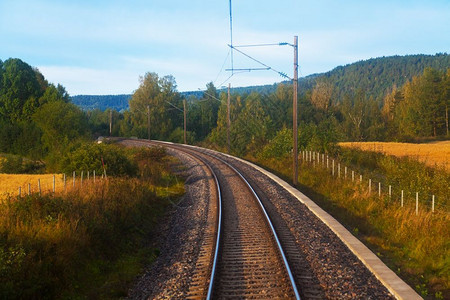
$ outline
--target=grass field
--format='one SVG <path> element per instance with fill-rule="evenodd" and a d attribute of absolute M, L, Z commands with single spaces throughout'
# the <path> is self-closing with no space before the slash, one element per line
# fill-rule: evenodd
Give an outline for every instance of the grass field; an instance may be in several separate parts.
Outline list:
<path fill-rule="evenodd" d="M 0 199 L 4 199 L 8 194 L 13 195 L 17 195 L 19 187 L 21 187 L 23 195 L 28 193 L 28 184 L 30 184 L 31 192 L 33 193 L 38 191 L 38 179 L 40 179 L 41 187 L 42 192 L 47 191 L 51 191 L 53 186 L 53 174 L 0 174 Z M 55 177 L 56 189 L 60 189 L 63 185 L 63 178 L 61 174 L 56 174 Z"/>
<path fill-rule="evenodd" d="M 339 145 L 343 147 L 356 148 L 366 151 L 371 151 L 378 152 L 399 157 L 409 157 L 414 158 L 432 167 L 440 167 L 444 168 L 448 171 L 450 171 L 450 141 L 440 141 L 442 142 L 437 142 L 422 144 L 405 143 L 383 142 L 351 142 L 339 143 Z"/>
<path fill-rule="evenodd" d="M 72 177 L 68 178 L 65 190 L 61 174 L 56 175 L 57 185 L 55 194 L 43 191 L 53 186 L 53 175 L 14 175 L 0 174 L 0 194 L 9 190 L 13 197 L 4 197 L 0 202 L 0 299 L 122 299 L 126 297 L 130 285 L 146 266 L 152 263 L 157 257 L 159 250 L 151 246 L 157 237 L 156 225 L 166 213 L 184 195 L 184 178 L 174 175 L 172 166 L 179 165 L 159 149 L 136 149 L 133 157 L 139 168 L 139 178 L 109 176 L 107 181 L 98 176 L 94 184 L 93 177 L 83 179 L 83 186 L 78 178 L 73 188 Z M 41 180 L 42 195 L 37 195 L 37 179 Z M 18 186 L 25 187 L 22 197 L 16 197 Z M 32 195 L 28 197 L 28 183 L 32 184 Z"/>

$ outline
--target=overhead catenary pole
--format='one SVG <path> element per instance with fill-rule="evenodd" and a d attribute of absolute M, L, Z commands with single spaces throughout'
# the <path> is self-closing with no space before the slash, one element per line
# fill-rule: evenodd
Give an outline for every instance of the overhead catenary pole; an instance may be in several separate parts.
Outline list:
<path fill-rule="evenodd" d="M 228 86 L 228 90 L 227 105 L 227 153 L 230 153 L 230 127 L 231 123 L 230 116 L 230 97 L 231 99 L 230 92 L 230 88 L 231 84 L 229 82 Z"/>
<path fill-rule="evenodd" d="M 150 140 L 150 107 L 151 106 L 147 105 L 147 118 L 148 134 L 148 140 Z"/>
<path fill-rule="evenodd" d="M 293 89 L 293 185 L 296 186 L 298 182 L 298 134 L 297 107 L 297 103 L 298 99 L 297 95 L 298 89 L 298 36 L 294 36 L 294 66 Z"/>
<path fill-rule="evenodd" d="M 186 99 L 183 99 L 183 105 L 184 111 L 183 109 L 184 115 L 184 144 L 187 144 L 186 139 L 186 128 L 187 123 L 186 118 L 187 110 L 186 103 Z"/>

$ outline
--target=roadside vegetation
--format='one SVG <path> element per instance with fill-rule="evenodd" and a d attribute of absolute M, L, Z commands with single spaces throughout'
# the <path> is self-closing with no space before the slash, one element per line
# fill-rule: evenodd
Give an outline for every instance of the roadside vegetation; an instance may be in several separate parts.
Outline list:
<path fill-rule="evenodd" d="M 47 263 L 38 259 L 48 250 L 52 259 L 66 260 L 65 256 L 94 263 L 90 273 L 106 276 L 110 273 L 95 265 L 95 260 L 120 262 L 121 252 L 105 258 L 96 250 L 91 252 L 88 245 L 99 239 L 96 234 L 105 230 L 111 239 L 104 243 L 135 245 L 148 224 L 140 222 L 145 228 L 122 228 L 128 239 L 117 241 L 112 233 L 116 225 L 136 212 L 139 220 L 141 206 L 163 207 L 172 187 L 177 191 L 182 188 L 171 179 L 162 150 L 137 153 L 108 145 L 93 145 L 91 141 L 100 136 L 114 136 L 148 138 L 183 143 L 183 100 L 187 101 L 187 144 L 198 144 L 250 159 L 290 179 L 292 151 L 292 85 L 286 82 L 275 85 L 265 92 L 259 89 L 236 89 L 230 96 L 230 125 L 228 129 L 227 94 L 208 82 L 206 91 L 185 96 L 178 92 L 175 77 L 148 72 L 140 78 L 139 86 L 129 100 L 129 111 L 104 110 L 83 111 L 72 103 L 64 87 L 49 83 L 39 71 L 19 59 L 12 58 L 0 63 L 0 173 L 77 173 L 95 170 L 97 174 L 106 174 L 109 180 L 100 190 L 86 191 L 87 196 L 72 196 L 70 189 L 63 194 L 24 197 L 18 201 L 12 196 L 2 205 L 0 243 L 0 276 L 6 279 L 3 291 L 14 291 L 18 282 L 27 282 L 28 286 L 21 286 L 25 297 L 42 291 L 59 295 L 59 290 L 51 290 L 47 281 L 56 281 L 64 292 L 77 294 L 83 290 L 83 283 L 77 284 L 79 275 L 57 279 L 65 265 L 58 261 Z M 424 142 L 449 140 L 450 68 L 450 55 L 444 53 L 431 56 L 422 55 L 373 59 L 338 68 L 326 73 L 312 76 L 302 81 L 299 96 L 299 149 L 321 151 L 373 178 L 405 190 L 408 200 L 415 191 L 425 195 L 435 194 L 438 202 L 436 212 L 422 211 L 416 217 L 409 206 L 399 210 L 397 203 L 366 194 L 363 188 L 338 182 L 322 170 L 303 166 L 300 172 L 301 189 L 337 218 L 378 253 L 388 264 L 422 295 L 431 298 L 450 298 L 449 284 L 449 176 L 447 171 L 428 167 L 411 159 L 398 159 L 379 153 L 351 150 L 338 146 L 338 142 Z M 79 250 L 66 253 L 40 235 L 47 231 L 50 237 L 64 227 L 83 229 L 86 233 L 86 240 L 73 233 L 73 245 L 79 242 Z M 108 202 L 113 207 L 101 211 L 102 203 L 116 194 L 125 197 L 131 203 L 122 204 L 119 199 Z M 27 264 L 38 260 L 36 271 Z M 159 215 L 158 210 L 152 208 L 149 216 Z M 39 270 L 47 272 L 43 278 L 38 278 Z M 123 205 L 127 214 L 116 208 Z M 448 155 L 444 154 L 444 162 L 448 165 Z M 36 276 L 28 280 L 19 276 Z M 85 208 L 91 202 L 93 211 Z M 123 194 L 122 188 L 133 192 Z M 54 271 L 49 265 L 60 266 Z M 231 142 L 227 146 L 227 131 Z M 29 243 L 39 245 L 35 250 Z M 55 255 L 55 251 L 61 251 L 62 256 Z M 90 277 L 81 275 L 88 283 Z M 101 222 L 92 221 L 92 215 Z M 104 218 L 96 215 L 105 212 Z"/>
<path fill-rule="evenodd" d="M 449 190 L 450 174 L 444 169 L 431 168 L 413 159 L 388 156 L 379 153 L 336 148 L 336 159 L 347 166 L 364 174 L 364 184 L 360 184 L 358 179 L 354 182 L 343 176 L 339 179 L 331 174 L 330 169 L 313 165 L 301 160 L 299 171 L 299 189 L 333 216 L 377 254 L 386 264 L 414 288 L 425 298 L 447 299 L 450 295 L 450 240 Z M 290 183 L 292 174 L 292 156 L 288 154 L 280 155 L 276 152 L 268 153 L 271 148 L 270 143 L 259 156 L 247 156 L 247 158 L 274 172 Z M 374 178 L 387 181 L 398 186 L 391 199 L 385 192 L 380 199 L 375 189 L 369 194 L 367 186 L 367 178 Z M 421 200 L 419 214 L 415 214 L 415 191 L 419 191 L 421 195 L 438 194 L 435 213 L 431 212 L 431 202 L 428 197 Z M 405 206 L 401 208 L 399 185 L 412 192 L 405 192 Z"/>
<path fill-rule="evenodd" d="M 111 145 L 102 147 L 105 152 L 118 152 L 131 158 L 126 162 L 121 162 L 124 169 L 131 165 L 135 166 L 133 177 L 127 176 L 110 176 L 106 179 L 97 178 L 96 182 L 85 180 L 81 189 L 78 182 L 75 188 L 70 187 L 55 194 L 47 193 L 40 196 L 34 194 L 20 198 L 12 196 L 0 203 L 0 298 L 5 299 L 76 298 L 100 298 L 107 299 L 125 297 L 130 283 L 141 271 L 144 265 L 151 263 L 158 256 L 158 249 L 149 247 L 148 240 L 157 233 L 153 231 L 157 222 L 164 214 L 171 202 L 175 202 L 184 192 L 183 182 L 170 172 L 170 159 L 163 149 L 158 148 L 126 150 Z"/>

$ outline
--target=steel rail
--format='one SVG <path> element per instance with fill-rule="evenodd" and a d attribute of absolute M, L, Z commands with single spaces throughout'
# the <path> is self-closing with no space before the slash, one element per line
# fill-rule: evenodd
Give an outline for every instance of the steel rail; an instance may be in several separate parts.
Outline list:
<path fill-rule="evenodd" d="M 220 161 L 226 165 L 236 173 L 246 184 L 253 194 L 257 200 L 260 207 L 265 217 L 266 221 L 271 229 L 271 232 L 275 240 L 280 254 L 283 260 L 284 265 L 289 277 L 291 285 L 295 295 L 296 299 L 300 300 L 301 298 L 297 289 L 295 281 L 288 262 L 274 227 L 262 202 L 257 194 L 251 185 L 243 175 L 235 168 L 230 164 L 222 159 L 212 154 L 197 150 L 198 151 L 208 155 Z"/>
<path fill-rule="evenodd" d="M 171 142 L 155 141 L 150 142 L 148 140 L 147 143 L 158 143 L 170 145 L 174 148 L 176 148 L 186 153 L 187 152 L 185 148 L 190 148 L 191 151 L 195 152 L 199 152 L 218 160 L 235 172 L 245 183 L 256 199 L 265 217 L 265 219 L 271 230 L 272 235 L 276 243 L 280 255 L 281 255 L 285 269 L 288 275 L 296 299 L 301 300 L 294 278 L 285 254 L 274 227 L 266 210 L 261 200 L 251 185 L 243 175 L 233 166 L 219 157 L 204 150 L 199 150 L 198 147 L 187 145 L 182 146 Z M 222 201 L 220 185 L 217 177 L 215 173 L 207 162 L 197 155 L 190 153 L 190 155 L 195 156 L 205 164 L 211 172 L 218 188 L 219 202 L 219 214 L 217 235 L 213 263 L 210 280 L 208 287 L 207 300 L 211 300 L 212 296 L 217 267 L 217 263 L 219 258 L 219 246 L 221 234 L 221 229 L 222 213 L 221 209 L 222 205 Z"/>
<path fill-rule="evenodd" d="M 218 222 L 217 227 L 215 247 L 212 265 L 210 273 L 210 280 L 208 286 L 207 296 L 206 299 L 211 299 L 213 290 L 214 282 L 215 275 L 219 257 L 219 250 L 221 237 L 222 227 L 222 192 L 220 184 L 216 174 L 208 162 L 203 158 L 196 154 L 191 153 L 182 147 L 174 143 L 162 141 L 140 141 L 146 144 L 166 144 L 200 160 L 208 169 L 212 175 L 214 179 L 216 185 L 218 198 Z M 200 151 L 195 151 L 191 149 L 191 151 L 196 152 L 202 152 Z"/>

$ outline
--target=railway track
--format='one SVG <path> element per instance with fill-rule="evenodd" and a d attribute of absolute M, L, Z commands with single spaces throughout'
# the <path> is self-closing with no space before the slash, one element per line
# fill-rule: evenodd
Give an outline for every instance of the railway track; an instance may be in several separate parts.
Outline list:
<path fill-rule="evenodd" d="M 172 154 L 183 153 L 203 166 L 203 170 L 208 170 L 207 181 L 216 183 L 208 189 L 211 196 L 207 210 L 207 223 L 203 228 L 200 250 L 194 260 L 193 272 L 189 273 L 187 288 L 182 298 L 197 299 L 219 299 L 223 298 L 252 299 L 326 299 L 352 299 L 356 298 L 379 299 L 393 299 L 392 295 L 335 235 L 302 204 L 283 188 L 275 184 L 253 168 L 230 157 L 210 150 L 188 146 L 156 142 L 170 149 Z M 150 143 L 143 141 L 135 141 L 135 146 Z M 277 236 L 272 233 L 276 228 Z"/>
<path fill-rule="evenodd" d="M 251 298 L 255 299 L 280 298 L 301 299 L 288 263 L 274 228 L 263 205 L 254 190 L 242 174 L 226 162 L 216 157 L 183 148 L 172 146 L 193 156 L 207 166 L 216 182 L 217 198 L 216 204 L 210 206 L 211 211 L 215 208 L 216 212 L 210 211 L 206 236 L 189 291 L 189 298 L 205 298 L 209 299 L 232 298 Z M 210 238 L 215 235 L 215 242 Z"/>

